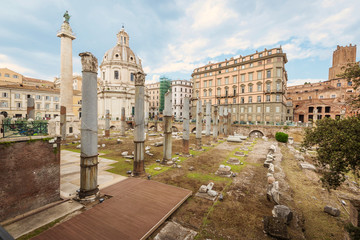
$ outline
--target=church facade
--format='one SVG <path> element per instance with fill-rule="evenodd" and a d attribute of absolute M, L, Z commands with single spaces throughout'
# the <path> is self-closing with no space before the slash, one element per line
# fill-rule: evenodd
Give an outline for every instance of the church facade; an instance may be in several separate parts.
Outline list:
<path fill-rule="evenodd" d="M 106 110 L 109 110 L 112 121 L 119 121 L 121 118 L 121 108 L 125 107 L 125 115 L 126 119 L 131 119 L 135 113 L 135 74 L 138 72 L 143 72 L 141 61 L 129 47 L 129 36 L 123 28 L 117 35 L 117 42 L 115 46 L 107 51 L 103 57 L 100 67 L 100 80 L 98 84 L 98 114 L 100 119 L 104 119 L 106 114 Z M 145 101 L 145 112 L 148 112 L 148 96 L 146 92 Z"/>

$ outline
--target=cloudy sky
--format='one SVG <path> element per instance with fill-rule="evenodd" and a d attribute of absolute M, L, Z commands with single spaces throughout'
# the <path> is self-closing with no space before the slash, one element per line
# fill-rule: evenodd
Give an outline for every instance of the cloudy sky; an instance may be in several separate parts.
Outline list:
<path fill-rule="evenodd" d="M 101 61 L 104 53 L 116 44 L 116 34 L 123 24 L 130 37 L 130 47 L 141 59 L 149 82 L 155 81 L 161 76 L 166 76 L 172 79 L 190 79 L 193 69 L 209 62 L 222 61 L 227 58 L 250 54 L 256 51 L 281 46 L 288 57 L 287 69 L 290 85 L 301 84 L 306 81 L 316 82 L 327 79 L 333 51 L 340 45 L 359 44 L 360 0 L 198 0 L 135 0 L 131 1 L 121 0 L 88 1 L 54 0 L 1 0 L 0 29 L 0 68 L 5 67 L 12 69 L 26 76 L 49 80 L 60 75 L 60 39 L 55 36 L 63 21 L 63 14 L 67 9 L 71 15 L 70 24 L 77 38 L 73 43 L 74 73 L 81 73 L 79 52 L 90 51 Z"/>

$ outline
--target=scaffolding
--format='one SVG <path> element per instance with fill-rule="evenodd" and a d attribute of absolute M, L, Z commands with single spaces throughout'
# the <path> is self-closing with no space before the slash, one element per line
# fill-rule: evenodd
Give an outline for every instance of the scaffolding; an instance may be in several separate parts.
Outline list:
<path fill-rule="evenodd" d="M 165 77 L 160 77 L 160 104 L 159 111 L 161 114 L 164 109 L 164 95 L 169 91 L 171 91 L 171 80 Z"/>

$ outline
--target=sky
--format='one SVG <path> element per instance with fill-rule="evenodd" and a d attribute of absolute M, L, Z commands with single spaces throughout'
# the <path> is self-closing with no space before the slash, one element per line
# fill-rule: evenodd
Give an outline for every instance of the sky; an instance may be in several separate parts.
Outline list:
<path fill-rule="evenodd" d="M 288 85 L 293 85 L 328 80 L 328 70 L 332 62 L 332 54 L 337 45 L 343 46 L 351 44 L 359 46 L 360 36 L 359 26 L 360 20 L 360 0 L 210 0 L 105 0 L 101 1 L 91 0 L 29 0 L 0 0 L 1 9 L 0 20 L 0 68 L 6 67 L 28 77 L 32 77 L 51 81 L 60 75 L 60 40 L 56 35 L 63 21 L 63 15 L 67 9 L 71 15 L 70 24 L 77 38 L 73 42 L 73 70 L 75 74 L 81 74 L 81 65 L 79 53 L 87 51 L 92 52 L 98 59 L 100 64 L 106 51 L 116 45 L 116 35 L 123 25 L 130 36 L 130 47 L 142 60 L 142 65 L 146 75 L 146 83 L 156 82 L 161 75 L 173 79 L 190 79 L 194 69 L 210 62 L 217 62 L 234 57 L 243 56 L 267 49 L 281 46 L 287 55 L 288 62 L 285 66 L 288 73 Z M 360 56 L 358 47 L 356 56 Z"/>

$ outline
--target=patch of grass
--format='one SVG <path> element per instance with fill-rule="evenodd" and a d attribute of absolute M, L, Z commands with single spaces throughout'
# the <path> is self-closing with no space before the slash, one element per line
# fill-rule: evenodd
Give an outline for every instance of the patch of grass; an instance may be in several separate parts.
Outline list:
<path fill-rule="evenodd" d="M 203 151 L 189 150 L 190 154 L 194 156 L 201 155 L 199 154 L 203 153 Z"/>
<path fill-rule="evenodd" d="M 113 152 L 112 150 L 104 149 L 100 150 L 97 152 L 105 154 L 109 154 Z"/>
<path fill-rule="evenodd" d="M 77 149 L 67 148 L 63 148 L 63 150 L 66 150 L 78 153 L 81 153 L 81 149 Z"/>
<path fill-rule="evenodd" d="M 66 217 L 67 216 L 64 216 L 49 223 L 33 231 L 18 238 L 16 239 L 19 240 L 25 240 L 30 239 L 38 235 L 43 232 L 52 227 Z"/>
<path fill-rule="evenodd" d="M 205 150 L 203 151 L 206 151 L 212 148 L 213 147 L 205 146 L 204 146 L 201 148 Z"/>
<path fill-rule="evenodd" d="M 133 163 L 131 162 L 126 162 L 124 158 L 119 159 L 121 160 L 113 159 L 110 160 L 114 160 L 119 161 L 110 165 L 110 166 L 114 168 L 112 168 L 107 170 L 106 171 L 120 175 L 124 176 L 128 176 L 128 174 L 126 172 L 133 169 Z M 102 157 L 104 157 L 103 155 Z M 109 157 L 108 159 L 110 159 Z"/>
<path fill-rule="evenodd" d="M 205 174 L 194 172 L 190 173 L 189 173 L 185 176 L 188 178 L 195 179 L 203 182 L 207 182 L 211 181 L 216 182 L 230 182 L 233 180 L 230 178 L 228 178 L 217 176 L 214 174 Z"/>
<path fill-rule="evenodd" d="M 147 174 L 149 174 L 153 176 L 155 176 L 168 170 L 171 169 L 171 166 L 168 166 L 162 165 L 158 163 L 155 163 L 148 166 L 145 166 L 145 170 Z M 155 170 L 153 169 L 157 167 L 159 167 L 162 169 L 160 170 Z"/>

